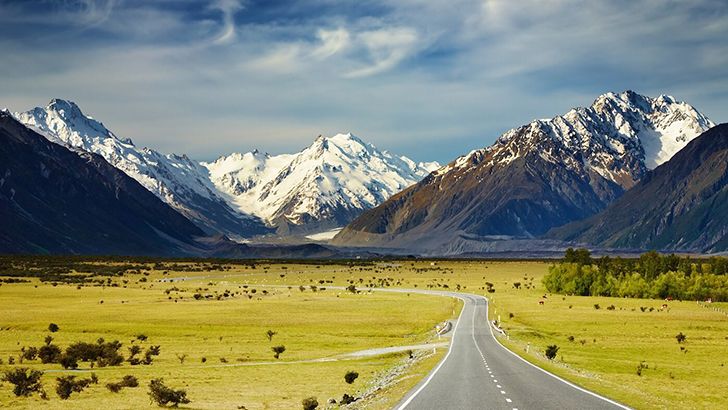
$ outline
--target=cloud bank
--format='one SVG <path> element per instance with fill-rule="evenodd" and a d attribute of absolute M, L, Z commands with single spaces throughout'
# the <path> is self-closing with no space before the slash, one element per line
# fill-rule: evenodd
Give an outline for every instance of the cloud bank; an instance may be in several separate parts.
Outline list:
<path fill-rule="evenodd" d="M 166 152 L 185 152 L 202 160 L 221 154 L 258 148 L 272 152 L 286 152 L 306 146 L 316 135 L 351 131 L 382 147 L 423 160 L 447 161 L 468 150 L 490 144 L 503 131 L 538 117 L 550 117 L 574 106 L 589 104 L 598 93 L 628 89 L 652 95 L 667 93 L 692 103 L 719 123 L 728 109 L 728 41 L 728 4 L 719 0 L 658 0 L 591 2 L 580 0 L 556 0 L 348 1 L 315 0 L 304 2 L 265 1 L 133 0 L 31 0 L 0 2 L 0 105 L 19 111 L 46 103 L 51 97 L 71 98 L 117 133 Z"/>

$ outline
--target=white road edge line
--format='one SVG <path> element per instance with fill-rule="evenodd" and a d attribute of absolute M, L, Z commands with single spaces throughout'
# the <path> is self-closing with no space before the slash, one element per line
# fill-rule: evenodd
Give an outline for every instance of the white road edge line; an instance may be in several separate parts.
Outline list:
<path fill-rule="evenodd" d="M 534 364 L 523 358 L 503 345 L 494 334 L 493 329 L 488 317 L 489 301 L 487 298 L 483 297 L 486 301 L 486 319 L 491 335 L 498 345 L 510 354 L 527 364 L 556 379 L 580 391 L 607 402 L 625 410 L 632 410 L 631 408 L 615 401 L 588 390 L 572 383 Z"/>
<path fill-rule="evenodd" d="M 471 297 L 486 299 L 486 319 L 491 335 L 498 345 L 507 352 L 525 363 L 554 378 L 578 390 L 626 410 L 633 410 L 632 408 L 578 386 L 534 364 L 526 360 L 506 347 L 496 338 L 491 324 L 488 318 L 489 306 L 490 302 L 488 298 L 481 295 L 465 293 L 426 291 L 414 289 L 404 289 L 396 288 L 392 289 L 378 288 L 371 288 L 370 291 L 380 291 L 398 293 L 414 293 L 425 295 L 456 298 L 463 301 L 463 306 L 455 326 L 452 331 L 452 339 L 447 354 L 430 374 L 424 384 L 419 388 L 401 405 L 394 410 L 403 410 L 426 386 L 446 361 L 453 349 L 457 329 L 467 304 L 465 300 Z M 290 285 L 276 285 L 256 284 L 262 287 L 287 287 Z M 345 289 L 344 287 L 332 286 L 326 288 L 333 289 Z"/>
<path fill-rule="evenodd" d="M 430 374 L 425 381 L 406 401 L 396 408 L 396 410 L 404 410 L 429 383 L 434 377 L 447 360 L 453 350 L 455 343 L 456 333 L 460 323 L 463 314 L 466 309 L 467 305 L 465 298 L 454 296 L 457 298 L 463 300 L 463 306 L 459 315 L 455 326 L 452 331 L 452 335 L 450 345 L 447 353 L 437 366 Z"/>

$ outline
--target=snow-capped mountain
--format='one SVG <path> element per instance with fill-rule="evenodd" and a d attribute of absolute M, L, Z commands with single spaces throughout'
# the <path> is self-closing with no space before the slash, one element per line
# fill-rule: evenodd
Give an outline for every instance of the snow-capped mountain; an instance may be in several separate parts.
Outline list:
<path fill-rule="evenodd" d="M 592 215 L 599 211 L 644 177 L 649 170 L 668 160 L 691 140 L 715 124 L 688 104 L 667 96 L 652 98 L 627 91 L 619 94 L 609 93 L 599 96 L 590 107 L 574 108 L 565 114 L 546 120 L 537 120 L 502 134 L 492 146 L 474 151 L 439 169 L 413 187 L 393 197 L 374 210 L 364 213 L 338 235 L 334 241 L 341 244 L 409 247 L 413 245 L 436 247 L 457 242 L 496 236 L 537 236 L 556 226 Z"/>
<path fill-rule="evenodd" d="M 431 171 L 439 167 L 438 163 L 422 163 L 418 164 L 406 157 L 399 157 L 385 151 L 380 151 L 373 145 L 365 142 L 351 134 L 339 134 L 332 137 L 319 136 L 310 146 L 295 154 L 271 155 L 257 151 L 242 154 L 236 153 L 222 157 L 211 163 L 203 163 L 207 168 L 216 187 L 227 195 L 237 209 L 260 217 L 283 232 L 290 230 L 307 232 L 344 226 L 365 210 L 375 207 L 392 195 L 420 180 Z"/>
<path fill-rule="evenodd" d="M 139 182 L 146 188 L 208 232 L 218 232 L 227 234 L 233 237 L 245 237 L 267 231 L 261 221 L 256 218 L 231 208 L 224 198 L 219 194 L 210 180 L 207 169 L 184 155 L 165 155 L 151 149 L 136 147 L 131 140 L 118 138 L 100 122 L 84 114 L 75 103 L 59 99 L 54 99 L 45 107 L 37 107 L 26 112 L 13 114 L 19 121 L 37 131 L 51 141 L 68 147 L 98 154 L 102 156 L 111 164 Z"/>
<path fill-rule="evenodd" d="M 405 157 L 398 157 L 374 147 L 349 134 L 342 134 L 329 138 L 320 137 L 309 147 L 298 153 L 273 156 L 256 151 L 225 156 L 212 163 L 199 163 L 184 155 L 164 154 L 148 148 L 139 148 L 129 139 L 119 138 L 100 122 L 84 114 L 75 103 L 55 98 L 48 105 L 13 115 L 22 123 L 54 142 L 76 150 L 97 153 L 208 232 L 223 233 L 237 240 L 271 232 L 277 229 L 282 235 L 291 231 L 310 232 L 343 226 L 365 210 L 376 206 L 395 193 L 416 182 L 432 170 L 440 167 L 437 163 L 416 163 Z"/>

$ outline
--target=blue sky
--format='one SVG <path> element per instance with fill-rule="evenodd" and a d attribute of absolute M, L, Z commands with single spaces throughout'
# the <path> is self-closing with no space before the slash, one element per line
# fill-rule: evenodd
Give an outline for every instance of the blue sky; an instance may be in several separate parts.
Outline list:
<path fill-rule="evenodd" d="M 723 0 L 644 0 L 640 1 L 514 0 L 387 1 L 367 0 L 254 1 L 140 0 L 0 0 L 0 105 L 19 111 L 46 104 L 53 96 L 76 101 L 85 112 L 101 120 L 118 135 L 132 138 L 137 144 L 206 160 L 235 151 L 258 149 L 273 153 L 292 152 L 309 144 L 318 135 L 349 131 L 383 148 L 421 160 L 448 161 L 472 149 L 490 145 L 503 131 L 536 118 L 550 117 L 591 102 L 602 92 L 632 89 L 647 95 L 670 94 L 693 105 L 717 122 L 725 122 L 728 103 L 728 3 Z"/>

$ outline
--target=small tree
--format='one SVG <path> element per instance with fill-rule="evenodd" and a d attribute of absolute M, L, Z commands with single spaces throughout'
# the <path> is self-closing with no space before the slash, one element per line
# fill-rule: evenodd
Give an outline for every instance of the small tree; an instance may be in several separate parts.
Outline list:
<path fill-rule="evenodd" d="M 176 354 L 176 356 L 180 362 L 180 364 L 184 364 L 184 362 L 187 356 L 186 354 Z"/>
<path fill-rule="evenodd" d="M 121 388 L 130 387 L 138 387 L 139 384 L 137 378 L 131 375 L 127 375 L 119 382 L 111 383 L 107 383 L 106 386 L 112 393 L 117 393 L 123 389 Z"/>
<path fill-rule="evenodd" d="M 357 372 L 353 371 L 349 371 L 345 374 L 344 378 L 347 384 L 351 384 L 357 379 L 359 375 Z"/>
<path fill-rule="evenodd" d="M 57 363 L 60 359 L 62 355 L 61 349 L 57 346 L 53 344 L 48 343 L 38 349 L 38 357 L 43 364 L 52 363 Z"/>
<path fill-rule="evenodd" d="M 54 323 L 50 323 L 48 327 L 48 330 L 53 333 L 57 332 L 59 330 L 59 326 L 58 325 Z"/>
<path fill-rule="evenodd" d="M 676 335 L 676 339 L 679 344 L 680 344 L 686 341 L 687 336 L 681 332 L 680 333 Z"/>
<path fill-rule="evenodd" d="M 273 336 L 277 334 L 278 333 L 272 330 L 268 330 L 266 333 L 266 335 L 270 342 L 271 341 L 272 341 Z"/>
<path fill-rule="evenodd" d="M 309 397 L 302 400 L 302 405 L 304 410 L 314 410 L 318 407 L 319 403 L 315 397 Z"/>
<path fill-rule="evenodd" d="M 82 379 L 76 380 L 76 376 L 64 376 L 56 378 L 57 384 L 56 388 L 56 392 L 61 399 L 65 400 L 69 398 L 71 394 L 75 392 L 79 393 L 89 385 L 95 381 L 99 380 L 94 378 L 88 379 Z"/>
<path fill-rule="evenodd" d="M 27 397 L 36 392 L 42 393 L 41 377 L 43 372 L 36 370 L 31 370 L 27 368 L 17 368 L 15 369 L 6 371 L 0 381 L 4 381 L 14 385 L 13 392 L 17 397 Z"/>
<path fill-rule="evenodd" d="M 274 353 L 274 358 L 277 359 L 279 358 L 280 354 L 282 354 L 286 350 L 285 346 L 281 345 L 277 346 L 275 346 L 271 348 Z"/>
<path fill-rule="evenodd" d="M 38 348 L 34 347 L 23 347 L 21 350 L 21 357 L 25 360 L 34 360 L 37 358 L 38 352 Z"/>
<path fill-rule="evenodd" d="M 550 360 L 553 360 L 556 356 L 559 349 L 560 348 L 556 345 L 551 345 L 546 347 L 545 353 L 546 357 Z"/>
<path fill-rule="evenodd" d="M 176 407 L 180 404 L 190 403 L 190 401 L 186 396 L 186 390 L 175 390 L 168 387 L 163 383 L 163 379 L 158 378 L 150 381 L 149 388 L 149 395 L 152 401 L 159 406 L 165 406 L 170 404 L 174 407 Z"/>

